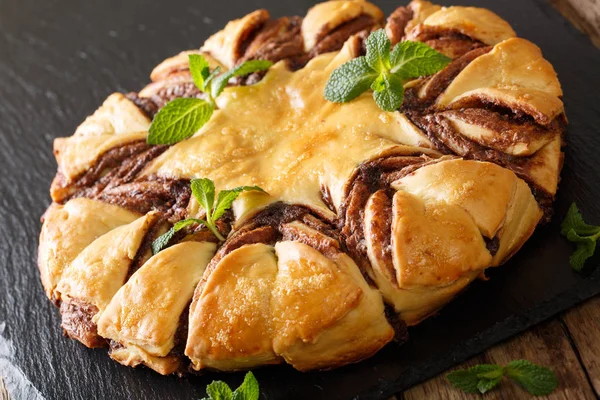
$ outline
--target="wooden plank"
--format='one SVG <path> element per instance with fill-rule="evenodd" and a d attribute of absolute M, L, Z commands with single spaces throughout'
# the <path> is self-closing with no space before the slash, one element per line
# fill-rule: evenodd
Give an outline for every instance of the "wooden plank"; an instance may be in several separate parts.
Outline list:
<path fill-rule="evenodd" d="M 596 0 L 549 0 L 551 4 L 573 24 L 580 30 L 590 36 L 590 37 L 596 46 L 600 47 L 600 3 Z"/>
<path fill-rule="evenodd" d="M 559 320 L 552 320 L 536 327 L 515 338 L 496 346 L 460 365 L 454 369 L 463 369 L 479 363 L 490 363 L 504 365 L 515 359 L 526 359 L 538 364 L 551 367 L 557 375 L 559 382 L 559 388 L 547 398 L 552 400 L 595 399 L 595 395 L 583 369 Z M 449 400 L 478 399 L 480 395 L 466 394 L 452 387 L 446 379 L 445 373 L 409 390 L 398 396 L 399 399 L 410 400 L 436 399 Z M 531 399 L 530 395 L 514 383 L 505 379 L 498 388 L 486 394 L 485 399 Z"/>
<path fill-rule="evenodd" d="M 600 395 L 600 297 L 596 297 L 586 302 L 580 306 L 570 310 L 564 315 L 562 319 L 573 342 L 579 354 L 582 363 L 594 388 L 597 395 Z"/>

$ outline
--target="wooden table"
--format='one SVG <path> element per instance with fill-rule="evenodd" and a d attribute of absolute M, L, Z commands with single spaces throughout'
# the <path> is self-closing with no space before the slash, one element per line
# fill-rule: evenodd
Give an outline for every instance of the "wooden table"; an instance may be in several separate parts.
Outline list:
<path fill-rule="evenodd" d="M 464 369 L 476 364 L 487 363 L 503 365 L 514 359 L 527 359 L 538 364 L 551 367 L 557 375 L 559 382 L 559 388 L 546 399 L 583 400 L 599 398 L 600 392 L 600 297 L 596 297 L 575 308 L 512 339 L 489 349 L 485 352 L 456 367 L 455 369 Z M 390 400 L 450 399 L 455 400 L 482 398 L 476 394 L 466 394 L 452 387 L 444 377 L 447 372 L 397 395 Z M 485 399 L 501 399 L 512 400 L 533 398 L 516 384 L 505 380 L 495 389 L 484 396 Z"/>
<path fill-rule="evenodd" d="M 512 339 L 498 345 L 454 368 L 463 369 L 479 363 L 505 364 L 514 359 L 527 359 L 535 363 L 552 368 L 558 377 L 560 387 L 546 399 L 583 400 L 600 398 L 600 297 L 596 297 Z M 589 35 L 593 42 L 600 48 L 600 0 L 549 0 L 561 13 L 579 29 Z M 390 400 L 450 399 L 455 400 L 482 398 L 476 394 L 466 394 L 452 387 L 445 377 L 449 370 L 441 375 L 397 395 Z M 505 379 L 496 389 L 484 395 L 484 399 L 528 399 L 533 398 L 517 385 Z"/>

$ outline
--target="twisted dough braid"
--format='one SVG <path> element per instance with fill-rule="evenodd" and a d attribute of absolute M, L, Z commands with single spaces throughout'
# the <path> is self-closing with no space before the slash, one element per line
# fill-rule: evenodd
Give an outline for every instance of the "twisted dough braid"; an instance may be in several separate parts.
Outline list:
<path fill-rule="evenodd" d="M 271 19 L 267 10 L 259 10 L 228 24 L 196 50 L 186 51 L 164 61 L 151 72 L 151 83 L 138 93 L 114 94 L 69 137 L 56 139 L 54 149 L 59 169 L 50 189 L 53 201 L 43 218 L 38 264 L 46 294 L 60 307 L 64 332 L 89 347 L 109 347 L 111 357 L 128 366 L 145 365 L 163 374 L 203 369 L 236 370 L 285 362 L 300 370 L 332 368 L 367 358 L 392 340 L 406 341 L 407 326 L 415 325 L 441 308 L 488 268 L 503 264 L 524 244 L 539 223 L 549 218 L 562 164 L 561 148 L 566 124 L 559 83 L 553 69 L 535 45 L 517 36 L 507 23 L 486 9 L 466 7 L 442 7 L 418 0 L 393 12 L 386 21 L 378 7 L 361 0 L 340 0 L 315 5 L 305 17 Z M 408 82 L 403 107 L 396 113 L 381 113 L 367 94 L 344 106 L 327 103 L 320 94 L 328 76 L 340 64 L 364 53 L 363 42 L 370 31 L 383 27 L 394 44 L 403 40 L 423 41 L 454 60 L 438 74 Z M 266 74 L 256 74 L 233 82 L 218 100 L 219 111 L 193 138 L 169 147 L 147 145 L 145 140 L 152 116 L 172 98 L 202 96 L 191 79 L 187 58 L 189 53 L 202 53 L 214 67 L 228 69 L 253 58 L 279 62 Z M 153 256 L 149 244 L 180 218 L 205 216 L 189 192 L 190 178 L 208 176 L 222 189 L 244 184 L 260 184 L 269 194 L 247 193 L 216 223 L 228 239 L 220 244 L 206 228 L 199 227 L 178 233 L 172 246 Z"/>

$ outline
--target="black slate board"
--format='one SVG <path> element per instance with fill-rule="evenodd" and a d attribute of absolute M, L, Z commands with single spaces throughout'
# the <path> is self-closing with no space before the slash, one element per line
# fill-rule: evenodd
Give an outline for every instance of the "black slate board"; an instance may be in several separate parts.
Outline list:
<path fill-rule="evenodd" d="M 10 359 L 47 399 L 201 399 L 205 385 L 214 379 L 223 379 L 234 385 L 240 384 L 242 374 L 219 374 L 183 379 L 161 376 L 146 369 L 127 369 L 110 360 L 104 350 L 91 350 L 61 336 L 58 314 L 43 295 L 35 262 L 40 216 L 49 202 L 47 190 L 56 169 L 51 150 L 53 137 L 66 136 L 112 92 L 142 88 L 153 65 L 183 49 L 198 47 L 209 34 L 221 28 L 229 20 L 263 6 L 275 15 L 303 15 L 313 2 L 306 0 L 285 3 L 281 1 L 237 0 L 213 2 L 185 0 L 157 2 L 111 0 L 95 1 L 59 0 L 1 0 L 0 5 L 0 240 L 0 323 L 7 323 L 2 335 L 12 342 L 15 354 Z M 488 7 L 509 21 L 519 35 L 537 43 L 557 70 L 565 93 L 564 98 L 570 122 L 566 160 L 553 223 L 539 229 L 523 248 L 505 267 L 492 272 L 490 282 L 475 284 L 436 317 L 411 330 L 411 342 L 401 347 L 390 345 L 370 360 L 334 371 L 302 374 L 282 366 L 255 370 L 265 399 L 347 399 L 358 395 L 360 399 L 381 399 L 431 376 L 540 321 L 600 292 L 600 273 L 575 274 L 567 265 L 572 246 L 559 236 L 559 221 L 574 199 L 590 220 L 600 223 L 600 170 L 596 165 L 600 150 L 599 51 L 543 0 L 463 0 L 452 2 Z M 381 0 L 377 3 L 388 13 L 401 3 Z M 599 263 L 597 257 L 589 262 L 591 269 Z"/>

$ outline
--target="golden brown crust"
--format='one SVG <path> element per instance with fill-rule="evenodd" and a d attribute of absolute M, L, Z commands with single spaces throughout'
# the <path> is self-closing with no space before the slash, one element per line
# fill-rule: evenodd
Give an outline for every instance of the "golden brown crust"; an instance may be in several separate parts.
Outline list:
<path fill-rule="evenodd" d="M 207 39 L 201 49 L 201 51 L 208 53 L 223 65 L 229 69 L 233 67 L 238 59 L 242 56 L 242 47 L 243 43 L 250 35 L 261 27 L 270 17 L 268 10 L 257 10 L 241 18 L 229 22 L 225 28 Z"/>
<path fill-rule="evenodd" d="M 162 62 L 152 71 L 150 84 L 137 94 L 112 96 L 69 137 L 55 140 L 55 153 L 59 169 L 51 190 L 55 202 L 46 213 L 40 239 L 39 272 L 47 295 L 60 304 L 65 333 L 92 348 L 110 344 L 110 357 L 127 366 L 145 365 L 164 375 L 182 371 L 189 362 L 193 369 L 237 370 L 285 362 L 302 371 L 333 368 L 367 358 L 389 343 L 403 326 L 416 324 L 439 310 L 487 268 L 503 264 L 526 242 L 547 210 L 556 191 L 560 172 L 565 121 L 561 88 L 554 70 L 534 44 L 518 37 L 507 23 L 488 10 L 470 7 L 443 7 L 419 0 L 395 11 L 385 27 L 392 41 L 421 40 L 452 58 L 452 64 L 432 77 L 416 79 L 406 84 L 406 99 L 399 112 L 382 112 L 367 93 L 344 105 L 327 102 L 321 93 L 333 69 L 362 54 L 367 31 L 383 26 L 384 15 L 376 6 L 363 0 L 338 0 L 314 5 L 305 17 L 272 19 L 263 9 L 231 22 L 197 49 L 186 51 Z M 205 96 L 193 85 L 187 56 L 202 53 L 213 67 L 231 68 L 246 60 L 265 58 L 277 62 L 264 76 L 260 74 L 225 89 L 209 122 L 193 137 L 169 147 L 152 147 L 144 143 L 152 116 L 172 98 Z M 193 226 L 175 236 L 168 248 L 152 256 L 149 243 L 182 217 L 204 218 L 204 212 L 189 192 L 189 178 L 212 178 L 218 191 L 242 185 L 259 185 L 269 193 L 244 192 L 217 225 L 228 240 L 220 244 L 207 229 Z"/>
<path fill-rule="evenodd" d="M 438 107 L 461 108 L 466 99 L 475 96 L 485 101 L 521 111 L 531 116 L 540 124 L 547 125 L 557 116 L 563 112 L 563 104 L 560 99 L 562 92 L 557 76 L 551 64 L 543 58 L 539 48 L 527 40 L 518 38 L 512 38 L 498 44 L 487 54 L 481 56 L 473 61 L 455 78 L 438 99 L 436 103 Z"/>
<path fill-rule="evenodd" d="M 214 254 L 216 247 L 214 243 L 184 242 L 162 251 L 148 260 L 117 292 L 97 319 L 98 334 L 123 346 L 118 353 L 119 360 L 123 358 L 126 350 L 131 350 L 131 356 L 126 357 L 129 363 L 134 354 L 140 358 L 139 362 L 154 369 L 157 360 L 157 371 L 163 373 L 161 359 L 169 356 L 175 345 L 175 336 L 179 325 L 180 317 L 191 300 L 194 289 L 208 263 Z M 175 367 L 175 363 L 169 362 L 170 366 Z M 165 373 L 175 372 L 176 368 Z"/>
<path fill-rule="evenodd" d="M 137 214 L 122 209 L 102 202 L 81 198 L 70 200 L 64 205 L 52 204 L 45 214 L 39 242 L 38 261 L 42 283 L 48 297 L 59 299 L 60 295 L 56 292 L 56 288 L 62 276 L 64 270 L 84 249 L 100 236 L 120 226 L 131 222 L 138 218 Z"/>
<path fill-rule="evenodd" d="M 363 0 L 340 0 L 320 3 L 312 7 L 308 12 L 302 23 L 302 31 L 304 42 L 305 51 L 311 51 L 321 39 L 340 26 L 360 16 L 369 16 L 377 23 L 381 23 L 384 17 L 383 12 L 371 3 Z"/>

